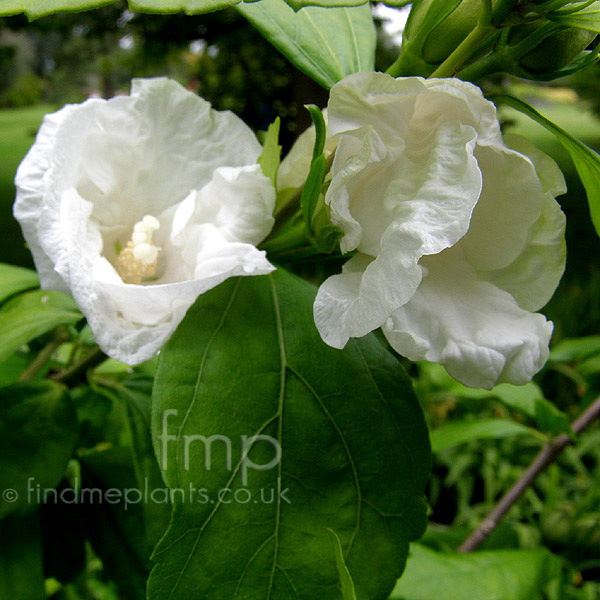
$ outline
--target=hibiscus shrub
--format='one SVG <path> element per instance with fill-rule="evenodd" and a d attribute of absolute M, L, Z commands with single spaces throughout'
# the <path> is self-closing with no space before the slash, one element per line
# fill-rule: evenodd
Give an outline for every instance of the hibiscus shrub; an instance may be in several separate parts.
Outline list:
<path fill-rule="evenodd" d="M 584 432 L 583 445 L 572 449 L 578 474 L 589 484 L 597 473 L 598 455 L 590 450 L 597 435 L 586 431 L 598 415 L 598 338 L 564 342 L 550 351 L 553 323 L 539 312 L 554 294 L 565 268 L 565 217 L 556 199 L 567 190 L 560 168 L 528 139 L 502 133 L 495 106 L 506 103 L 548 128 L 569 153 L 587 191 L 592 221 L 600 232 L 600 156 L 521 100 L 499 92 L 487 98 L 473 81 L 505 71 L 536 79 L 552 79 L 589 66 L 595 59 L 596 9 L 588 2 L 420 1 L 412 8 L 402 48 L 387 73 L 374 72 L 375 29 L 369 3 L 359 0 L 304 0 L 210 1 L 135 0 L 131 10 L 204 12 L 233 4 L 282 54 L 330 92 L 327 111 L 308 106 L 314 123 L 282 160 L 278 119 L 260 141 L 239 116 L 219 111 L 172 79 L 134 79 L 129 95 L 69 105 L 46 117 L 33 146 L 17 171 L 15 210 L 38 272 L 3 265 L 0 287 L 0 428 L 0 530 L 5 551 L 0 558 L 0 600 L 83 596 L 161 600 L 313 600 L 491 598 L 575 597 L 572 565 L 525 535 L 524 519 L 538 519 L 547 547 L 560 548 L 554 529 L 570 506 L 561 495 L 557 457 Z M 0 14 L 25 11 L 32 18 L 60 10 L 94 8 L 93 0 L 10 1 Z M 567 515 L 573 529 L 596 549 L 590 505 L 600 494 L 583 490 L 573 489 L 579 511 Z M 576 383 L 578 419 L 545 397 L 554 369 Z M 477 440 L 509 441 L 504 461 L 490 443 L 480 475 L 468 467 L 480 459 L 456 448 Z M 550 41 L 561 57 L 549 62 L 533 48 Z M 532 503 L 534 479 L 550 465 L 555 469 L 540 479 L 543 499 Z M 448 422 L 447 414 L 471 400 L 478 409 Z M 520 519 L 499 520 L 527 493 Z M 454 489 L 454 504 L 438 501 L 447 486 Z M 429 500 L 438 523 L 427 530 Z M 477 486 L 483 485 L 486 502 L 477 502 Z"/>

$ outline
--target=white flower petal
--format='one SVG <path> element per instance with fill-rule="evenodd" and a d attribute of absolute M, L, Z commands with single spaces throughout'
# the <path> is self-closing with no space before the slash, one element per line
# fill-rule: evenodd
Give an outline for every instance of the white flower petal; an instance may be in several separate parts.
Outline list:
<path fill-rule="evenodd" d="M 516 259 L 526 246 L 530 229 L 542 213 L 544 201 L 544 191 L 531 162 L 524 156 L 507 148 L 499 146 L 478 147 L 476 154 L 480 169 L 484 175 L 482 193 L 473 214 L 467 234 L 461 242 L 468 260 L 477 270 L 491 270 L 505 267 Z"/>
<path fill-rule="evenodd" d="M 469 124 L 476 128 L 478 132 L 478 145 L 496 145 L 502 143 L 502 136 L 495 105 L 485 98 L 480 89 L 473 85 L 456 78 L 441 79 L 437 78 L 424 80 L 425 85 L 430 92 L 438 92 L 437 101 L 439 105 L 438 112 L 442 113 L 446 111 L 451 112 L 455 118 L 459 117 L 462 123 Z M 453 103 L 450 108 L 447 99 L 449 95 L 461 100 L 463 105 L 460 117 L 457 113 L 457 105 Z M 429 105 L 431 100 L 426 101 Z"/>
<path fill-rule="evenodd" d="M 342 273 L 328 278 L 319 288 L 314 305 L 314 316 L 316 325 L 323 340 L 332 347 L 343 348 L 350 337 L 360 337 L 379 326 L 377 315 L 373 322 L 369 322 L 369 317 L 373 315 L 368 310 L 368 299 L 361 296 L 361 284 L 363 272 L 372 261 L 371 257 L 357 253 L 348 261 L 344 264 Z"/>
<path fill-rule="evenodd" d="M 78 109 L 73 106 L 67 106 L 57 112 L 46 116 L 36 138 L 36 142 L 19 167 L 16 176 L 17 197 L 13 209 L 14 216 L 20 222 L 25 240 L 31 250 L 42 287 L 69 293 L 68 283 L 54 269 L 53 259 L 65 250 L 59 236 L 55 236 L 50 245 L 52 257 L 47 254 L 38 237 L 38 229 L 40 217 L 45 211 L 56 224 L 58 220 L 57 206 L 44 206 L 44 179 L 51 165 L 51 158 L 55 151 L 55 140 L 58 129 Z M 57 229 L 51 225 L 48 233 L 51 235 Z"/>
<path fill-rule="evenodd" d="M 479 279 L 475 271 L 461 257 L 459 252 L 450 251 L 444 259 L 440 256 L 424 261 L 429 273 L 409 303 L 394 313 L 383 328 L 385 336 L 396 351 L 412 360 L 428 360 L 441 363 L 454 378 L 469 386 L 490 389 L 498 383 L 525 384 L 543 366 L 548 356 L 548 346 L 553 326 L 543 315 L 530 313 L 520 308 L 512 296 L 489 283 Z"/>
<path fill-rule="evenodd" d="M 521 307 L 532 311 L 539 310 L 549 301 L 561 278 L 564 271 L 566 258 L 566 246 L 564 236 L 566 218 L 554 196 L 566 193 L 564 177 L 554 161 L 540 151 L 528 141 L 516 135 L 506 135 L 505 139 L 510 147 L 528 156 L 532 159 L 545 192 L 539 217 L 532 226 L 529 232 L 525 249 L 509 264 L 505 268 L 489 271 L 480 271 L 480 276 L 498 287 L 511 293 Z"/>
<path fill-rule="evenodd" d="M 332 277 L 324 283 L 314 309 L 317 327 L 327 343 L 335 338 L 335 346 L 343 346 L 349 338 L 363 335 L 383 324 L 389 314 L 410 300 L 421 280 L 421 268 L 417 265 L 422 256 L 440 252 L 456 243 L 468 230 L 471 214 L 481 191 L 481 175 L 473 153 L 475 132 L 469 127 L 462 127 L 456 123 L 448 122 L 441 125 L 427 141 L 411 151 L 397 167 L 383 168 L 377 162 L 370 170 L 365 167 L 360 173 L 360 186 L 353 186 L 352 179 L 347 179 L 343 191 L 349 199 L 348 205 L 362 225 L 362 238 L 358 248 L 361 253 L 377 257 L 365 269 L 361 278 L 344 274 Z M 328 198 L 334 207 L 339 202 L 346 204 L 340 196 L 328 192 Z M 380 185 L 385 177 L 390 179 L 382 192 Z M 350 295 L 349 287 L 357 293 Z"/>
<path fill-rule="evenodd" d="M 508 133 L 504 135 L 504 142 L 510 148 L 528 157 L 533 163 L 537 174 L 540 179 L 544 191 L 554 197 L 559 196 L 567 192 L 566 182 L 563 174 L 554 160 L 540 150 L 531 142 L 527 139 L 519 135 L 512 133 Z"/>
<path fill-rule="evenodd" d="M 211 181 L 200 190 L 196 199 L 195 222 L 214 224 L 228 241 L 258 244 L 267 236 L 274 224 L 273 211 L 275 203 L 275 191 L 271 182 L 262 172 L 261 167 L 258 164 L 244 167 L 220 167 L 214 171 Z"/>

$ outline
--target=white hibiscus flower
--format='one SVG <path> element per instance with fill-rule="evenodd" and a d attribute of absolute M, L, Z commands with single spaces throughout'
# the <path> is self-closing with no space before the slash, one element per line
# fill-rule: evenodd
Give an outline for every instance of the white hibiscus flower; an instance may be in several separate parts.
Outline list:
<path fill-rule="evenodd" d="M 266 274 L 275 269 L 255 246 L 266 237 L 272 227 L 275 190 L 257 163 L 262 148 L 251 130 L 233 113 L 214 111 L 209 104 L 173 81 L 165 79 L 133 80 L 131 95 L 105 100 L 91 99 L 79 105 L 70 105 L 46 117 L 35 143 L 16 174 L 17 195 L 14 210 L 32 252 L 43 288 L 60 290 L 72 294 L 89 323 L 101 348 L 112 357 L 132 365 L 151 358 L 170 336 L 196 297 L 232 276 Z"/>
<path fill-rule="evenodd" d="M 565 192 L 563 176 L 551 159 L 517 136 L 502 137 L 494 105 L 485 99 L 477 87 L 456 79 L 393 78 L 380 72 L 351 75 L 332 88 L 328 111 L 329 131 L 340 141 L 332 168 L 332 181 L 326 196 L 333 222 L 345 232 L 340 244 L 343 252 L 356 251 L 341 273 L 328 278 L 319 289 L 314 308 L 316 325 L 326 343 L 342 348 L 350 337 L 359 337 L 380 326 L 393 348 L 408 359 L 441 362 L 452 376 L 469 386 L 490 388 L 500 382 L 522 384 L 530 380 L 546 361 L 553 324 L 534 312 L 546 304 L 559 282 L 565 265 L 564 217 L 554 197 Z"/>

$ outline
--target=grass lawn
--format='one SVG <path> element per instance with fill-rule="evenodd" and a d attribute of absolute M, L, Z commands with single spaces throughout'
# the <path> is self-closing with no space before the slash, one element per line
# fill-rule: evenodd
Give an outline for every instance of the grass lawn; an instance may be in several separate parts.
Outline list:
<path fill-rule="evenodd" d="M 2 226 L 2 234 L 0 238 L 0 262 L 6 262 L 14 264 L 32 265 L 29 252 L 25 246 L 19 227 L 12 215 L 12 205 L 14 201 L 15 191 L 13 181 L 17 167 L 31 146 L 45 113 L 55 110 L 52 106 L 38 106 L 20 109 L 0 110 L 0 222 Z"/>

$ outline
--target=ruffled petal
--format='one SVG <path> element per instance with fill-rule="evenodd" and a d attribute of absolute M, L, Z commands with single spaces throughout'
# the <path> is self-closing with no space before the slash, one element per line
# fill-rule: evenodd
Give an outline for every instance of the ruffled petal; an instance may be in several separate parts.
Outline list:
<path fill-rule="evenodd" d="M 357 253 L 343 265 L 342 273 L 329 277 L 319 288 L 313 307 L 316 326 L 323 340 L 329 345 L 336 348 L 343 348 L 350 337 L 360 337 L 379 326 L 377 315 L 371 322 L 372 313 L 368 311 L 368 299 L 361 295 L 361 285 L 363 273 L 373 259 L 365 255 Z"/>
<path fill-rule="evenodd" d="M 511 293 L 521 307 L 531 311 L 539 310 L 549 301 L 557 287 L 564 271 L 566 260 L 566 246 L 564 237 L 566 218 L 554 196 L 566 193 L 564 177 L 555 162 L 522 137 L 508 134 L 505 138 L 508 145 L 515 150 L 527 156 L 532 160 L 544 191 L 539 216 L 528 232 L 525 246 L 518 256 L 509 264 L 503 268 L 489 271 L 480 271 L 480 276 L 498 287 Z"/>
<path fill-rule="evenodd" d="M 263 174 L 260 166 L 258 164 L 245 167 L 220 167 L 214 171 L 211 181 L 199 191 L 196 201 L 195 212 L 189 223 L 212 223 L 228 241 L 247 243 L 257 245 L 267 236 L 274 224 L 273 211 L 275 203 L 275 190 L 270 180 Z"/>
<path fill-rule="evenodd" d="M 552 331 L 552 323 L 547 321 L 543 315 L 531 313 L 522 309 L 510 294 L 479 278 L 474 270 L 464 259 L 461 252 L 453 249 L 442 255 L 425 259 L 423 263 L 428 272 L 411 301 L 391 315 L 383 328 L 385 336 L 396 351 L 412 360 L 428 360 L 441 363 L 454 378 L 469 386 L 489 389 L 499 383 L 525 384 L 543 366 L 549 354 L 548 346 Z"/>
<path fill-rule="evenodd" d="M 361 254 L 377 257 L 367 264 L 363 259 L 364 273 L 348 275 L 349 266 L 342 274 L 328 279 L 323 285 L 315 307 L 316 324 L 325 341 L 337 347 L 343 347 L 349 338 L 360 336 L 382 325 L 391 313 L 409 301 L 421 282 L 421 269 L 418 263 L 423 256 L 440 252 L 456 243 L 468 230 L 471 214 L 481 191 L 481 174 L 473 154 L 476 136 L 472 128 L 449 122 L 441 125 L 420 150 L 415 148 L 395 169 L 379 170 L 379 184 L 386 176 L 393 177 L 381 195 L 366 193 L 379 190 L 376 174 L 360 174 L 361 189 L 353 188 L 351 180 L 346 186 L 350 199 L 349 206 L 354 207 L 362 226 L 362 240 L 358 247 Z M 335 196 L 329 199 L 334 205 L 341 197 Z M 373 182 L 375 187 L 369 188 L 368 182 Z M 379 167 L 368 165 L 375 170 Z"/>
<path fill-rule="evenodd" d="M 502 146 L 478 147 L 476 154 L 480 169 L 483 174 L 483 188 L 481 196 L 473 213 L 468 232 L 461 243 L 468 261 L 478 270 L 491 270 L 503 268 L 513 262 L 524 250 L 532 227 L 542 214 L 545 196 L 542 186 L 530 160 L 521 154 Z"/>
<path fill-rule="evenodd" d="M 13 213 L 21 225 L 24 237 L 31 251 L 40 279 L 41 286 L 45 289 L 52 289 L 68 293 L 68 273 L 65 279 L 55 271 L 53 258 L 65 253 L 63 241 L 56 234 L 49 244 L 48 255 L 38 236 L 40 218 L 44 215 L 46 219 L 58 221 L 56 198 L 51 198 L 54 203 L 50 204 L 44 194 L 45 188 L 45 177 L 51 166 L 55 148 L 55 141 L 57 132 L 63 123 L 70 118 L 77 109 L 77 106 L 67 106 L 57 112 L 45 116 L 34 144 L 18 168 L 15 180 L 17 192 Z M 46 234 L 51 235 L 57 230 L 50 222 Z"/>

